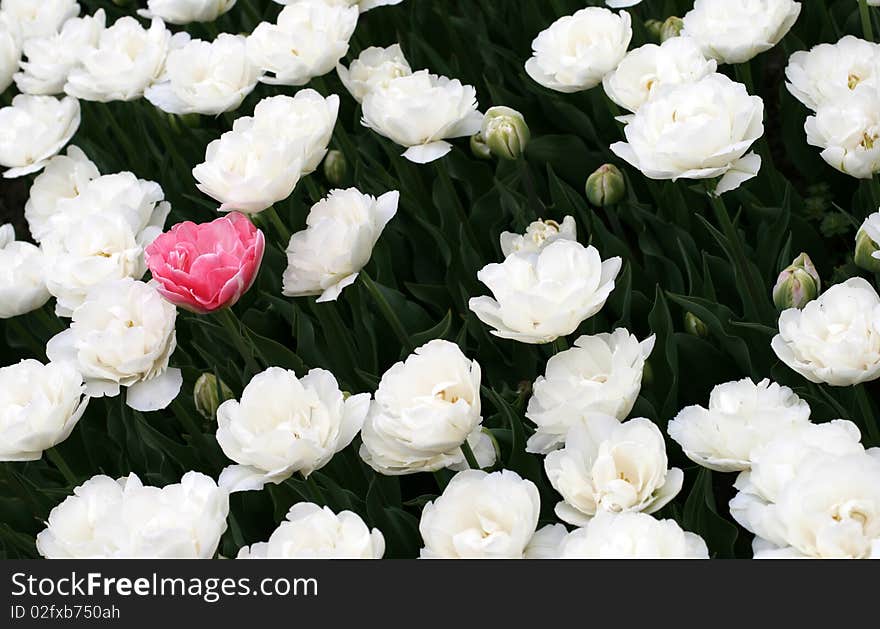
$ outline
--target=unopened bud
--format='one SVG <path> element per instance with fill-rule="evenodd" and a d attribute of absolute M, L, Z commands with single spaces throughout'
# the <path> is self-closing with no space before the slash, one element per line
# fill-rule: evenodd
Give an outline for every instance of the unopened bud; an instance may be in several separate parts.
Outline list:
<path fill-rule="evenodd" d="M 329 150 L 325 158 L 323 165 L 323 169 L 325 177 L 330 184 L 337 186 L 342 185 L 346 178 L 348 170 L 347 162 L 343 153 L 338 150 Z"/>
<path fill-rule="evenodd" d="M 662 21 L 655 19 L 650 19 L 645 21 L 644 25 L 649 34 L 653 39 L 659 40 L 661 36 L 661 30 L 663 25 Z"/>
<path fill-rule="evenodd" d="M 481 131 L 481 136 L 492 153 L 499 158 L 510 160 L 515 160 L 523 153 L 530 138 L 530 132 L 523 116 L 517 111 L 508 107 L 498 106 L 489 109 L 484 116 Z"/>
<path fill-rule="evenodd" d="M 818 274 L 812 262 L 806 253 L 801 253 L 789 266 L 780 273 L 772 293 L 774 303 L 779 310 L 783 310 L 791 308 L 801 308 L 820 294 L 821 282 Z"/>
<path fill-rule="evenodd" d="M 592 173 L 587 180 L 585 188 L 587 200 L 594 206 L 603 207 L 617 204 L 623 199 L 626 188 L 625 180 L 621 171 L 615 166 L 611 164 L 605 164 Z"/>
<path fill-rule="evenodd" d="M 683 22 L 682 18 L 675 16 L 669 16 L 661 25 L 659 31 L 659 38 L 661 42 L 663 42 L 671 38 L 679 36 L 683 28 Z"/>
<path fill-rule="evenodd" d="M 487 160 L 491 159 L 492 154 L 490 149 L 483 139 L 482 134 L 479 132 L 470 137 L 470 146 L 472 154 L 479 159 Z"/>
<path fill-rule="evenodd" d="M 856 240 L 854 259 L 855 264 L 868 271 L 876 273 L 880 272 L 880 258 L 874 256 L 880 254 L 880 239 L 880 211 L 870 215 L 865 221 L 857 233 Z"/>
<path fill-rule="evenodd" d="M 219 406 L 226 400 L 234 398 L 234 394 L 228 386 L 211 373 L 203 373 L 198 379 L 195 384 L 193 393 L 195 405 L 198 412 L 204 417 L 209 420 L 213 419 Z"/>
<path fill-rule="evenodd" d="M 646 360 L 643 367 L 642 384 L 646 386 L 653 384 L 654 380 L 654 374 L 653 369 L 650 362 Z"/>
<path fill-rule="evenodd" d="M 684 326 L 687 333 L 701 338 L 705 338 L 709 335 L 709 330 L 706 324 L 698 317 L 691 312 L 687 312 L 684 317 Z"/>

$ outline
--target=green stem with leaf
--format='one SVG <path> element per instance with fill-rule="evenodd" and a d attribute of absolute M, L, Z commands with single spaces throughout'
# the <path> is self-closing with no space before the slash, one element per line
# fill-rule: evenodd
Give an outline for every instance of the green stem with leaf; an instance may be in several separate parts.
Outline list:
<path fill-rule="evenodd" d="M 873 27 L 871 15 L 871 10 L 866 0 L 859 0 L 859 12 L 864 36 L 866 40 L 873 42 L 874 38 Z"/>
<path fill-rule="evenodd" d="M 473 451 L 470 445 L 466 439 L 461 446 L 461 450 L 470 468 L 478 470 L 481 469 L 479 464 Z"/>
<path fill-rule="evenodd" d="M 55 447 L 53 447 L 45 451 L 47 458 L 61 473 L 70 486 L 76 486 L 78 483 L 78 478 Z"/>
<path fill-rule="evenodd" d="M 216 311 L 215 316 L 227 332 L 232 343 L 245 362 L 246 367 L 252 374 L 259 372 L 259 368 L 254 357 L 252 345 L 245 339 L 242 329 L 242 323 L 234 313 L 231 308 L 227 307 Z"/>
<path fill-rule="evenodd" d="M 263 212 L 276 231 L 281 241 L 284 245 L 286 247 L 291 238 L 291 233 L 284 223 L 281 219 L 273 204 Z"/>
<path fill-rule="evenodd" d="M 405 328 L 395 312 L 384 296 L 379 288 L 374 282 L 366 270 L 362 270 L 359 275 L 365 287 L 371 296 L 403 346 L 410 352 L 414 349 L 407 332 Z"/>

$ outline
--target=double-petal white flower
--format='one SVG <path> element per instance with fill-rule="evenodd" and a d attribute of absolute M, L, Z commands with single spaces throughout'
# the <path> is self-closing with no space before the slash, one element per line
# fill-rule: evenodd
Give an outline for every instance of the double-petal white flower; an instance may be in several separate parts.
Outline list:
<path fill-rule="evenodd" d="M 78 16 L 80 12 L 80 6 L 76 0 L 1 0 L 0 5 L 0 11 L 18 24 L 23 41 L 36 37 L 45 37 L 57 33 L 68 19 Z"/>
<path fill-rule="evenodd" d="M 50 96 L 39 96 L 19 94 L 12 101 L 11 106 L 0 109 L 0 165 L 8 169 L 2 174 L 6 178 L 14 178 L 40 171 L 73 137 L 80 125 L 80 104 L 75 98 L 65 97 L 60 100 Z"/>
<path fill-rule="evenodd" d="M 22 315 L 42 307 L 49 300 L 50 295 L 46 287 L 46 261 L 41 250 L 30 243 L 16 240 L 14 230 L 11 224 L 0 225 L 0 320 Z"/>
<path fill-rule="evenodd" d="M 377 86 L 383 86 L 396 77 L 412 75 L 412 70 L 398 43 L 385 48 L 377 47 L 371 47 L 364 49 L 356 59 L 347 68 L 338 62 L 336 67 L 340 80 L 355 100 L 361 103 L 369 92 Z"/>
<path fill-rule="evenodd" d="M 146 9 L 139 9 L 137 14 L 149 19 L 157 17 L 168 23 L 177 25 L 188 24 L 194 22 L 208 22 L 213 21 L 233 8 L 238 0 L 148 0 Z"/>

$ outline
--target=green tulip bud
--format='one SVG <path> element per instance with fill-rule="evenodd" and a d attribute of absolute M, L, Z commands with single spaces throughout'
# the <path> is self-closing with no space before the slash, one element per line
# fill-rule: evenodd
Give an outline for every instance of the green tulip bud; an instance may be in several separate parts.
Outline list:
<path fill-rule="evenodd" d="M 691 312 L 687 312 L 684 317 L 684 328 L 687 333 L 701 338 L 705 338 L 709 335 L 709 330 L 706 324 L 698 317 Z"/>
<path fill-rule="evenodd" d="M 503 159 L 515 160 L 523 153 L 530 138 L 530 132 L 523 116 L 519 112 L 508 107 L 499 106 L 491 108 L 485 113 L 480 134 L 493 155 Z"/>
<path fill-rule="evenodd" d="M 605 164 L 592 173 L 587 180 L 585 188 L 587 200 L 593 205 L 599 207 L 604 207 L 617 204 L 623 199 L 626 188 L 625 180 L 621 171 L 615 166 L 611 164 Z"/>
<path fill-rule="evenodd" d="M 876 273 L 880 273 L 880 259 L 873 257 L 874 253 L 880 250 L 880 245 L 872 239 L 863 226 L 857 233 L 856 240 L 854 259 L 855 264 L 865 270 Z"/>
<path fill-rule="evenodd" d="M 643 385 L 647 386 L 651 385 L 654 381 L 654 376 L 653 369 L 650 362 L 646 360 L 643 367 L 642 382 Z"/>
<path fill-rule="evenodd" d="M 779 310 L 783 310 L 791 308 L 801 308 L 819 295 L 821 288 L 821 280 L 809 256 L 805 253 L 801 253 L 788 267 L 781 272 L 773 289 L 772 294 L 774 303 Z"/>
<path fill-rule="evenodd" d="M 204 417 L 209 420 L 213 419 L 220 404 L 226 400 L 234 398 L 234 394 L 228 386 L 220 380 L 212 373 L 203 373 L 198 379 L 195 384 L 193 393 L 195 405 L 198 412 Z"/>
<path fill-rule="evenodd" d="M 661 30 L 663 25 L 662 21 L 655 19 L 650 19 L 644 22 L 645 27 L 651 37 L 657 40 L 661 39 Z"/>
<path fill-rule="evenodd" d="M 492 155 L 490 149 L 483 139 L 482 134 L 479 132 L 470 137 L 470 148 L 472 153 L 476 158 L 484 160 L 490 160 Z"/>
<path fill-rule="evenodd" d="M 337 186 L 342 185 L 346 178 L 348 170 L 348 165 L 344 154 L 338 150 L 329 150 L 325 158 L 323 165 L 323 169 L 325 177 L 330 184 Z"/>
<path fill-rule="evenodd" d="M 668 39 L 679 36 L 684 24 L 682 18 L 675 16 L 669 16 L 661 25 L 659 31 L 659 40 L 662 42 Z"/>

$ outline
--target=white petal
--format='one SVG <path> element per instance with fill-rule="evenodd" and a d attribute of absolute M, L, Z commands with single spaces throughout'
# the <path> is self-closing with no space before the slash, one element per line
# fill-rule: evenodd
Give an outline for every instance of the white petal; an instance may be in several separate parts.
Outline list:
<path fill-rule="evenodd" d="M 423 164 L 431 162 L 441 158 L 451 151 L 452 147 L 450 143 L 443 141 L 438 141 L 411 147 L 404 152 L 402 156 L 415 163 Z"/>
<path fill-rule="evenodd" d="M 127 388 L 126 404 L 135 410 L 144 412 L 164 409 L 176 398 L 180 391 L 183 381 L 181 369 L 167 368 L 164 373 L 149 380 L 139 382 Z"/>

